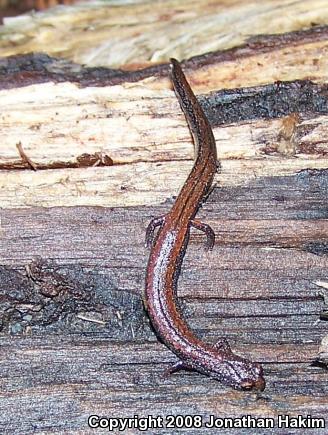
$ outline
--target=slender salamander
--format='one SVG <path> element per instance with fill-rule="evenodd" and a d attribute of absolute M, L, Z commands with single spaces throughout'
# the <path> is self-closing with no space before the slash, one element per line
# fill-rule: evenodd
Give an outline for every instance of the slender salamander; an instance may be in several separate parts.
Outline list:
<path fill-rule="evenodd" d="M 217 167 L 217 155 L 215 141 L 211 127 L 203 111 L 186 79 L 178 61 L 171 58 L 171 78 L 175 92 L 190 129 L 194 142 L 196 158 L 194 165 L 171 210 L 167 215 L 152 220 L 147 228 L 146 237 L 146 244 L 151 247 L 146 276 L 145 306 L 155 331 L 166 346 L 178 356 L 179 361 L 171 368 L 170 372 L 185 368 L 198 371 L 236 389 L 243 390 L 257 389 L 262 391 L 265 387 L 265 382 L 261 365 L 234 354 L 225 338 L 221 339 L 214 345 L 205 343 L 194 335 L 184 320 L 176 304 L 177 290 L 177 284 L 182 262 L 188 243 L 191 226 L 203 231 L 208 239 L 206 244 L 209 249 L 213 247 L 215 239 L 214 233 L 210 226 L 194 218 L 201 204 L 209 193 Z M 155 237 L 155 231 L 158 226 L 158 230 Z"/>

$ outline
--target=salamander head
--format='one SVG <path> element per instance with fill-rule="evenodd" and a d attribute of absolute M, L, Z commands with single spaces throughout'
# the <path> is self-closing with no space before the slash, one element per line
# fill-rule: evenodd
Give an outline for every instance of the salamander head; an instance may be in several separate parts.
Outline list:
<path fill-rule="evenodd" d="M 263 370 L 260 364 L 255 362 L 250 361 L 233 354 L 229 358 L 219 362 L 216 367 L 212 368 L 210 376 L 225 384 L 230 386 L 238 390 L 256 390 L 263 391 L 265 387 L 265 381 L 263 375 Z"/>
<path fill-rule="evenodd" d="M 251 390 L 253 389 L 263 391 L 265 387 L 265 380 L 263 376 L 263 370 L 260 364 L 241 357 L 232 352 L 229 345 L 225 340 L 215 345 L 214 354 L 215 359 L 211 361 L 210 376 L 227 385 L 239 390 Z"/>
<path fill-rule="evenodd" d="M 232 386 L 237 389 L 244 390 L 253 390 L 263 391 L 265 387 L 265 381 L 263 375 L 263 370 L 260 364 L 258 363 L 243 359 L 240 361 L 234 361 L 232 364 L 234 371 L 234 378 L 236 379 L 236 383 Z"/>

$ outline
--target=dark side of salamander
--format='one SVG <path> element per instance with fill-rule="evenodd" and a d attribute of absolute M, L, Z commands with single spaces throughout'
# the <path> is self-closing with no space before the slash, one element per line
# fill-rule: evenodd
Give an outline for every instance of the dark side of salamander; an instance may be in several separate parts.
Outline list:
<path fill-rule="evenodd" d="M 241 357 L 233 353 L 226 339 L 222 339 L 215 345 L 207 344 L 195 336 L 182 317 L 176 300 L 177 294 L 177 283 L 183 258 L 187 247 L 191 226 L 204 232 L 207 239 L 206 245 L 209 250 L 213 247 L 215 239 L 213 229 L 195 218 L 198 209 L 210 190 L 217 167 L 217 158 L 215 141 L 211 127 L 201 107 L 191 89 L 177 60 L 171 58 L 171 77 L 175 93 L 188 123 L 194 141 L 196 157 L 194 165 L 171 210 L 167 215 L 153 219 L 147 228 L 146 239 L 147 246 L 151 246 L 151 250 L 146 273 L 146 286 L 144 298 L 145 306 L 152 324 L 159 338 L 178 356 L 179 360 L 172 368 L 171 372 L 183 368 L 196 370 L 236 389 L 245 390 L 255 389 L 262 390 L 266 387 L 262 368 L 259 364 Z"/>

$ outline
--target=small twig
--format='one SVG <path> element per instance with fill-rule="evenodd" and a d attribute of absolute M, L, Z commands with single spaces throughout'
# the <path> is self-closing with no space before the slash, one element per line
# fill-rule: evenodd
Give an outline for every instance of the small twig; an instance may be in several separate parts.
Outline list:
<path fill-rule="evenodd" d="M 24 163 L 28 164 L 34 171 L 37 171 L 37 165 L 28 157 L 23 149 L 22 144 L 21 142 L 20 142 L 16 144 L 16 146 L 20 155 L 20 156 Z"/>
<path fill-rule="evenodd" d="M 82 320 L 86 321 L 103 325 L 106 325 L 106 323 L 105 321 L 94 318 L 92 318 L 82 314 L 78 314 L 77 317 L 78 318 Z"/>

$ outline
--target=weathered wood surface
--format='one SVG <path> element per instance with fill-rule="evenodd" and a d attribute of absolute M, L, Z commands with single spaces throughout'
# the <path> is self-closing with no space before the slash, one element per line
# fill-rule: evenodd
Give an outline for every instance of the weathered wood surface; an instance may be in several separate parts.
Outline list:
<path fill-rule="evenodd" d="M 245 187 L 217 188 L 199 214 L 217 233 L 217 244 L 212 252 L 205 254 L 202 248 L 203 238 L 195 233 L 190 244 L 179 285 L 183 309 L 189 323 L 203 339 L 214 342 L 221 336 L 227 336 L 235 350 L 263 363 L 268 387 L 261 394 L 236 392 L 198 374 L 182 372 L 165 378 L 164 371 L 176 358 L 155 338 L 142 307 L 141 296 L 148 253 L 143 244 L 145 228 L 150 218 L 169 210 L 172 200 L 161 206 L 129 208 L 69 208 L 1 210 L 0 256 L 4 265 L 0 275 L 2 292 L 1 391 L 0 413 L 8 430 L 23 433 L 51 430 L 87 432 L 88 414 L 112 416 L 191 414 L 226 416 L 250 415 L 265 417 L 281 414 L 328 417 L 328 373 L 319 355 L 319 347 L 328 330 L 328 323 L 319 317 L 325 309 L 323 296 L 327 291 L 328 171 L 304 171 L 295 176 L 276 178 L 260 178 Z M 52 261 L 39 269 L 30 261 L 38 255 Z M 34 280 L 27 276 L 26 264 Z M 161 433 L 177 433 L 168 429 Z"/>
<path fill-rule="evenodd" d="M 125 206 L 160 203 L 179 189 L 191 165 L 192 150 L 189 132 L 170 84 L 167 64 L 140 71 L 127 73 L 115 70 L 81 68 L 61 60 L 55 60 L 43 55 L 28 55 L 3 60 L 0 75 L 0 141 L 1 145 L 0 170 L 1 202 L 4 207 L 79 205 Z M 278 176 L 292 174 L 305 169 L 323 169 L 327 167 L 327 129 L 328 112 L 327 89 L 327 66 L 322 55 L 328 43 L 328 31 L 326 26 L 276 37 L 263 37 L 252 43 L 239 48 L 189 60 L 184 66 L 196 92 L 213 92 L 198 96 L 213 127 L 223 168 L 219 180 L 221 185 L 240 185 L 260 176 Z M 263 67 L 273 55 L 281 60 L 271 77 Z M 30 169 L 31 165 L 20 154 L 18 145 L 42 173 L 30 171 L 8 171 L 8 169 Z M 293 56 L 295 63 L 293 68 L 289 67 L 291 58 L 281 58 L 281 49 Z M 228 81 L 244 88 L 217 90 L 223 86 L 227 86 Z M 237 82 L 231 77 L 233 64 L 236 68 Z M 278 76 L 291 81 L 271 83 Z M 252 82 L 244 71 L 248 71 L 252 64 Z M 288 76 L 284 72 L 284 67 L 288 68 Z M 267 59 L 259 59 L 263 53 Z"/>
<path fill-rule="evenodd" d="M 86 64 L 90 66 L 124 67 L 129 69 L 166 61 L 169 57 L 186 58 L 238 46 L 254 35 L 286 33 L 319 25 L 325 25 L 328 21 L 328 6 L 326 0 L 265 0 L 261 2 L 245 0 L 225 1 L 195 0 L 173 0 L 153 2 L 136 0 L 126 1 L 115 0 L 114 2 L 94 1 L 79 2 L 73 7 L 59 7 L 40 13 L 21 16 L 4 20 L 5 25 L 0 29 L 0 57 L 19 53 L 42 52 L 72 60 L 80 64 Z M 264 67 L 273 72 L 275 66 L 270 60 L 269 64 L 263 63 Z M 292 61 L 286 71 L 294 67 Z"/>
<path fill-rule="evenodd" d="M 236 417 L 247 414 L 259 417 L 276 417 L 281 414 L 323 417 L 328 425 L 327 317 L 328 263 L 327 55 L 328 39 L 326 2 L 231 2 L 223 8 L 214 2 L 205 2 L 185 3 L 168 16 L 160 15 L 164 28 L 154 19 L 149 27 L 152 42 L 143 31 L 140 46 L 130 33 L 142 29 L 141 12 L 150 13 L 143 2 L 132 7 L 138 22 L 129 20 L 119 7 L 111 10 L 84 5 L 6 22 L 2 29 L 1 54 L 24 53 L 34 47 L 83 61 L 86 43 L 92 54 L 89 65 L 99 65 L 106 56 L 106 46 L 99 59 L 93 55 L 105 34 L 94 29 L 94 46 L 84 24 L 91 14 L 102 29 L 102 17 L 115 22 L 105 36 L 122 35 L 107 58 L 109 66 L 122 65 L 127 69 L 172 56 L 185 57 L 220 48 L 235 47 L 190 59 L 182 64 L 213 126 L 223 170 L 217 177 L 218 185 L 198 215 L 213 227 L 217 241 L 212 253 L 204 252 L 202 235 L 193 232 L 179 284 L 181 306 L 189 324 L 202 339 L 212 342 L 225 335 L 236 352 L 263 363 L 268 388 L 262 393 L 239 393 L 197 373 L 185 372 L 163 376 L 176 357 L 160 343 L 151 329 L 141 302 L 148 251 L 144 247 L 144 233 L 149 220 L 168 211 L 191 166 L 192 149 L 189 131 L 170 85 L 167 63 L 136 71 L 84 67 L 40 54 L 0 59 L 0 327 L 0 428 L 2 433 L 88 433 L 87 416 L 95 413 L 106 417 L 193 414 Z M 199 28 L 197 45 L 190 39 L 161 51 L 155 29 L 176 43 L 178 35 L 193 31 L 196 18 Z M 287 34 L 245 38 L 262 32 L 295 31 Z M 71 51 L 77 37 L 81 43 L 81 50 Z M 168 428 L 150 433 L 178 433 Z M 151 11 L 159 18 L 159 1 Z M 127 40 L 137 49 L 132 57 Z M 154 41 L 159 49 L 148 56 Z M 117 26 L 123 16 L 128 27 Z M 67 25 L 72 16 L 79 25 Z M 203 26 L 217 16 L 205 32 Z M 46 25 L 49 39 L 42 33 Z M 278 21 L 275 14 L 287 17 Z M 171 24 L 178 16 L 180 24 Z M 124 433 L 136 434 L 135 428 Z M 236 33 L 236 23 L 243 24 Z M 188 433 L 201 433 L 189 428 Z"/>

